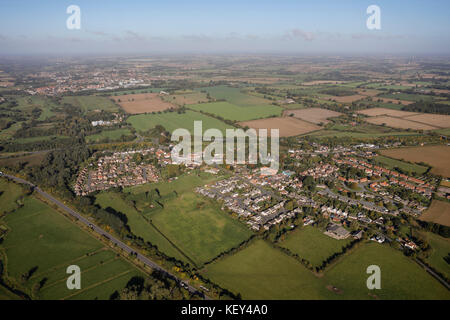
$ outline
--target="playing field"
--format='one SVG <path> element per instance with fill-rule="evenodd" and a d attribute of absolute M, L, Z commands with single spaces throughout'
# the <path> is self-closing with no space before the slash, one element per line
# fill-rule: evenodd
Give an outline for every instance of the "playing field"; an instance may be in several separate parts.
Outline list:
<path fill-rule="evenodd" d="M 62 103 L 67 103 L 81 108 L 84 112 L 99 110 L 103 110 L 111 112 L 117 112 L 119 109 L 117 105 L 112 101 L 108 98 L 99 96 L 66 96 L 62 98 Z"/>
<path fill-rule="evenodd" d="M 342 115 L 341 113 L 321 108 L 306 108 L 308 109 L 293 110 L 285 111 L 285 115 L 292 115 L 297 118 L 310 122 L 317 124 L 325 124 L 329 123 L 328 118 L 338 117 L 338 116 Z"/>
<path fill-rule="evenodd" d="M 441 201 L 437 200 L 433 200 L 430 207 L 420 216 L 420 219 L 426 221 L 432 222 L 447 226 L 450 226 L 450 203 L 448 202 Z"/>
<path fill-rule="evenodd" d="M 386 245 L 381 245 L 372 242 L 364 245 L 347 255 L 330 268 L 325 274 L 325 281 L 330 285 L 337 287 L 341 292 L 338 297 L 344 299 L 368 299 L 372 297 L 383 299 L 450 299 L 450 294 L 448 290 L 416 263 L 404 256 L 401 252 Z M 366 285 L 366 281 L 369 276 L 366 272 L 367 267 L 371 265 L 375 265 L 380 267 L 381 273 L 381 290 L 369 290 Z"/>
<path fill-rule="evenodd" d="M 309 261 L 314 266 L 320 266 L 325 259 L 336 253 L 341 252 L 343 247 L 351 242 L 351 239 L 339 240 L 334 239 L 326 235 L 321 230 L 308 226 L 289 233 L 285 240 L 279 243 L 280 246 L 288 249 L 293 253 L 298 254 L 300 258 L 303 258 Z"/>
<path fill-rule="evenodd" d="M 236 294 L 240 293 L 243 299 L 320 299 L 328 293 L 321 279 L 317 278 L 306 268 L 293 258 L 272 247 L 266 242 L 262 240 L 257 240 L 242 250 L 233 255 L 224 258 L 210 265 L 207 265 L 202 271 L 208 278 Z"/>
<path fill-rule="evenodd" d="M 385 167 L 389 169 L 392 169 L 399 168 L 410 173 L 416 172 L 419 176 L 420 175 L 427 171 L 428 167 L 411 163 L 390 158 L 383 156 L 378 156 L 374 159 Z"/>
<path fill-rule="evenodd" d="M 128 113 L 132 114 L 147 113 L 161 111 L 171 108 L 176 107 L 172 103 L 162 100 L 160 95 L 157 93 L 142 93 L 138 94 L 133 94 L 118 96 L 112 96 L 111 98 L 115 101 Z"/>
<path fill-rule="evenodd" d="M 270 118 L 250 121 L 242 122 L 238 123 L 244 127 L 248 126 L 249 128 L 258 129 L 267 129 L 268 136 L 270 134 L 270 129 L 278 129 L 280 137 L 294 136 L 303 134 L 317 130 L 321 130 L 321 127 L 299 119 L 292 117 L 276 117 L 274 118 Z"/>
<path fill-rule="evenodd" d="M 6 269 L 9 277 L 19 284 L 21 288 L 31 293 L 40 283 L 42 287 L 34 294 L 36 298 L 49 299 L 64 299 L 76 294 L 85 294 L 95 289 L 95 297 L 106 300 L 116 290 L 122 289 L 127 280 L 123 278 L 122 284 L 116 283 L 113 291 L 109 285 L 118 278 L 128 276 L 128 280 L 133 276 L 141 273 L 126 261 L 116 257 L 115 253 L 105 248 L 103 244 L 42 202 L 32 197 L 24 199 L 24 206 L 13 212 L 6 215 L 4 221 L 10 230 L 6 236 L 0 248 L 7 257 L 7 264 Z M 81 269 L 81 283 L 82 289 L 78 291 L 69 290 L 66 285 L 67 276 L 66 269 L 69 265 L 78 265 Z"/>
<path fill-rule="evenodd" d="M 193 110 L 206 112 L 229 120 L 244 121 L 268 117 L 269 116 L 277 116 L 281 114 L 282 108 L 272 105 L 252 106 L 242 107 L 232 104 L 228 102 L 215 102 L 211 103 L 198 104 L 189 106 Z"/>
<path fill-rule="evenodd" d="M 162 125 L 167 131 L 172 132 L 179 128 L 184 128 L 189 130 L 193 135 L 194 121 L 202 121 L 203 131 L 204 131 L 210 128 L 216 128 L 220 130 L 224 133 L 226 129 L 232 129 L 233 127 L 217 119 L 192 111 L 187 111 L 184 113 L 170 112 L 158 114 L 149 114 L 135 115 L 128 118 L 127 121 L 138 131 L 146 131 L 153 128 L 157 125 Z"/>
<path fill-rule="evenodd" d="M 380 154 L 393 158 L 403 160 L 416 163 L 421 162 L 428 164 L 432 167 L 431 172 L 435 174 L 444 176 L 445 177 L 450 177 L 450 147 L 445 145 L 439 145 L 435 146 L 431 146 L 404 148 L 382 150 Z"/>

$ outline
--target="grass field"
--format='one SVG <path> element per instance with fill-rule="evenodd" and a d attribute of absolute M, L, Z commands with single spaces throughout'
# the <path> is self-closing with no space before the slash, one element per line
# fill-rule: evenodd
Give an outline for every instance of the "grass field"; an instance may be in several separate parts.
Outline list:
<path fill-rule="evenodd" d="M 105 248 L 103 244 L 40 201 L 32 197 L 24 199 L 24 206 L 5 216 L 4 221 L 10 230 L 0 247 L 7 257 L 7 274 L 29 292 L 40 282 L 44 283 L 41 289 L 35 296 L 44 299 L 60 299 L 67 298 L 74 294 L 88 293 L 92 289 L 96 288 L 96 297 L 106 299 L 114 292 L 110 290 L 109 284 L 121 276 L 128 275 L 128 279 L 141 272 L 126 261 L 116 257 L 115 253 Z M 67 277 L 66 268 L 71 264 L 79 265 L 81 269 L 81 291 L 74 291 L 67 289 L 66 282 Z M 35 269 L 27 280 L 22 276 Z M 119 290 L 124 287 L 114 287 Z"/>
<path fill-rule="evenodd" d="M 340 116 L 342 114 L 337 112 L 326 109 L 320 108 L 307 108 L 309 109 L 291 110 L 285 112 L 286 115 L 292 115 L 297 118 L 316 124 L 327 124 L 329 121 L 326 119 Z"/>
<path fill-rule="evenodd" d="M 298 229 L 288 234 L 287 238 L 283 241 L 279 243 L 280 246 L 288 249 L 292 252 L 309 261 L 314 266 L 319 266 L 324 260 L 332 255 L 332 254 L 341 252 L 342 248 L 346 245 L 351 242 L 351 239 L 337 240 L 327 236 L 323 232 L 316 228 L 312 227 L 306 227 L 304 228 Z"/>
<path fill-rule="evenodd" d="M 5 214 L 3 213 L 9 212 L 18 208 L 19 204 L 18 203 L 19 198 L 23 195 L 23 190 L 18 184 L 8 182 L 4 179 L 0 179 L 0 215 Z"/>
<path fill-rule="evenodd" d="M 178 193 L 177 197 L 164 202 L 164 208 L 152 213 L 146 215 L 162 233 L 166 236 L 192 260 L 199 266 L 205 262 L 209 261 L 221 253 L 228 250 L 249 238 L 252 233 L 248 228 L 238 221 L 232 218 L 220 210 L 220 206 L 217 203 L 204 199 L 192 192 Z M 167 195 L 162 193 L 163 198 Z"/>
<path fill-rule="evenodd" d="M 132 232 L 136 235 L 141 237 L 145 240 L 157 246 L 159 250 L 160 250 L 167 255 L 184 261 L 186 260 L 181 253 L 149 223 L 143 216 L 143 215 L 131 206 L 126 203 L 120 196 L 112 192 L 102 192 L 96 196 L 96 203 L 100 205 L 101 207 L 106 208 L 110 207 L 126 215 L 128 220 L 128 224 Z"/>
<path fill-rule="evenodd" d="M 134 115 L 128 118 L 127 122 L 128 122 L 138 131 L 146 131 L 153 128 L 157 125 L 162 125 L 167 131 L 172 132 L 176 129 L 181 128 L 188 129 L 193 135 L 194 121 L 202 121 L 203 131 L 204 131 L 210 128 L 216 128 L 220 130 L 224 133 L 226 129 L 232 129 L 233 127 L 219 120 L 193 111 L 187 111 L 184 113 L 180 114 L 176 112 L 170 112 L 158 114 L 150 114 Z"/>
<path fill-rule="evenodd" d="M 111 140 L 116 140 L 120 139 L 122 135 L 127 136 L 131 135 L 131 131 L 129 129 L 123 128 L 121 129 L 107 130 L 103 130 L 103 131 L 97 134 L 86 136 L 86 142 L 91 143 L 95 142 L 100 141 L 103 139 L 108 138 Z"/>
<path fill-rule="evenodd" d="M 425 260 L 432 268 L 441 273 L 448 278 L 450 278 L 450 267 L 449 263 L 444 260 L 450 253 L 450 239 L 442 237 L 436 234 L 427 231 L 424 235 L 426 240 L 431 246 L 431 251 L 430 256 Z"/>
<path fill-rule="evenodd" d="M 373 294 L 380 299 L 450 299 L 450 292 L 416 263 L 406 257 L 399 251 L 391 248 L 385 245 L 380 245 L 376 243 L 368 243 L 356 249 L 356 250 L 339 261 L 325 273 L 325 278 L 326 282 L 338 288 L 342 293 L 339 297 L 346 299 L 370 299 L 369 294 Z M 376 265 L 380 267 L 381 271 L 381 290 L 369 290 L 366 286 L 366 281 L 369 276 L 366 272 L 366 268 L 371 265 Z"/>
<path fill-rule="evenodd" d="M 195 104 L 203 103 L 208 101 L 208 100 L 205 93 L 196 91 L 192 91 L 194 92 L 182 92 L 165 96 L 162 97 L 163 100 L 177 105 L 179 106 Z"/>
<path fill-rule="evenodd" d="M 49 98 L 42 96 L 35 96 L 17 97 L 13 97 L 17 100 L 18 106 L 14 109 L 19 109 L 23 112 L 30 112 L 33 108 L 38 108 L 42 111 L 38 119 L 39 120 L 45 120 L 50 117 L 54 115 L 52 108 L 58 105 L 55 102 Z"/>
<path fill-rule="evenodd" d="M 389 169 L 393 169 L 397 167 L 401 169 L 410 173 L 416 172 L 419 176 L 420 175 L 427 171 L 428 168 L 425 166 L 410 163 L 383 156 L 378 156 L 374 159 L 385 167 Z"/>
<path fill-rule="evenodd" d="M 98 96 L 66 96 L 62 98 L 62 103 L 68 103 L 81 108 L 85 112 L 97 110 L 103 110 L 111 112 L 116 112 L 120 109 L 115 103 L 110 100 L 110 98 Z"/>
<path fill-rule="evenodd" d="M 432 166 L 431 172 L 435 174 L 444 176 L 445 177 L 450 177 L 450 166 L 448 165 L 450 160 L 450 147 L 445 145 L 437 145 L 435 146 L 429 146 L 405 148 L 389 149 L 381 151 L 381 154 L 391 158 L 417 163 L 418 162 L 422 162 Z"/>
<path fill-rule="evenodd" d="M 450 226 L 450 203 L 448 202 L 438 200 L 434 199 L 431 204 L 431 205 L 420 217 L 421 220 L 432 222 L 447 226 Z"/>
<path fill-rule="evenodd" d="M 243 299 L 319 299 L 328 293 L 321 279 L 316 278 L 313 274 L 297 261 L 276 249 L 266 242 L 262 240 L 257 240 L 242 250 L 233 255 L 224 258 L 212 264 L 206 266 L 202 271 L 203 274 L 221 286 L 227 288 L 236 294 L 240 293 Z"/>
<path fill-rule="evenodd" d="M 282 108 L 272 105 L 251 106 L 243 107 L 232 104 L 228 102 L 215 102 L 211 103 L 206 103 L 202 104 L 190 105 L 189 108 L 197 111 L 201 111 L 216 115 L 229 120 L 244 121 L 268 117 L 269 116 L 277 116 L 281 114 Z"/>

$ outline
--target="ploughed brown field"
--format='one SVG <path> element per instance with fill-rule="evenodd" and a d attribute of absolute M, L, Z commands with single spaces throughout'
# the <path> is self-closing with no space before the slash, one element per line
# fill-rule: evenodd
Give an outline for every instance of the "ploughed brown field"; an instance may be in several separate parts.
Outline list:
<path fill-rule="evenodd" d="M 432 130 L 437 129 L 439 128 L 435 127 L 422 123 L 411 121 L 405 119 L 387 116 L 379 116 L 377 117 L 371 117 L 365 120 L 367 121 L 367 122 L 378 125 L 382 125 L 384 124 L 389 127 L 402 129 L 425 130 Z"/>
<path fill-rule="evenodd" d="M 307 133 L 321 129 L 321 127 L 311 123 L 292 117 L 274 117 L 276 118 L 271 118 L 240 122 L 238 123 L 243 127 L 247 126 L 254 129 L 268 129 L 268 135 L 270 135 L 270 129 L 279 129 L 279 137 L 295 136 Z"/>
<path fill-rule="evenodd" d="M 435 174 L 444 176 L 445 177 L 450 177 L 450 146 L 442 145 L 438 145 L 436 146 L 429 146 L 405 148 L 392 149 L 382 150 L 380 154 L 390 157 L 401 160 L 405 160 L 411 162 L 423 162 L 432 166 L 431 172 Z"/>
<path fill-rule="evenodd" d="M 321 123 L 326 124 L 330 121 L 326 119 L 340 116 L 342 113 L 337 112 L 321 108 L 309 108 L 307 109 L 301 109 L 289 110 L 285 111 L 285 115 L 289 116 L 293 113 L 293 117 L 317 124 Z"/>
<path fill-rule="evenodd" d="M 370 117 L 366 121 L 370 123 L 380 125 L 384 124 L 390 127 L 403 129 L 426 130 L 430 130 L 450 127 L 450 115 L 429 114 L 396 110 L 384 108 L 372 108 L 358 111 L 357 113 L 366 115 Z"/>
<path fill-rule="evenodd" d="M 135 94 L 118 96 L 110 97 L 113 99 L 128 113 L 133 114 L 145 113 L 161 111 L 171 108 L 174 108 L 175 106 L 169 102 L 163 101 L 158 93 L 144 93 L 142 94 Z"/>
<path fill-rule="evenodd" d="M 450 203 L 448 202 L 441 201 L 437 200 L 433 200 L 430 207 L 420 216 L 420 220 L 437 223 L 442 225 L 449 226 L 450 226 Z"/>
<path fill-rule="evenodd" d="M 385 108 L 371 108 L 369 109 L 368 109 L 357 111 L 357 113 L 362 114 L 369 116 L 377 116 L 384 115 L 402 118 L 404 117 L 416 115 L 420 114 L 421 113 L 414 112 L 410 112 L 397 110 Z"/>
<path fill-rule="evenodd" d="M 417 114 L 419 115 L 409 116 L 405 118 L 403 118 L 411 121 L 415 121 L 428 124 L 434 126 L 442 128 L 446 128 L 450 127 L 450 115 L 430 114 Z"/>

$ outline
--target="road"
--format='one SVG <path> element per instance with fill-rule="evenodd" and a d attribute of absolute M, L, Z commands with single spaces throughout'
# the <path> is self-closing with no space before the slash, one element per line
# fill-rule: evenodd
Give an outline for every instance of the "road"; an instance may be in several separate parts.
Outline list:
<path fill-rule="evenodd" d="M 147 266 L 153 269 L 161 272 L 171 279 L 173 279 L 179 283 L 184 283 L 191 294 L 196 294 L 210 301 L 210 298 L 194 287 L 181 280 L 145 256 L 137 252 L 123 242 L 101 228 L 90 221 L 80 214 L 64 204 L 32 183 L 21 178 L 2 173 L 2 175 L 21 184 L 25 184 L 30 186 L 43 197 L 50 201 L 85 225 L 92 229 L 95 232 L 104 237 L 127 253 L 132 253 L 136 254 L 136 258 Z"/>

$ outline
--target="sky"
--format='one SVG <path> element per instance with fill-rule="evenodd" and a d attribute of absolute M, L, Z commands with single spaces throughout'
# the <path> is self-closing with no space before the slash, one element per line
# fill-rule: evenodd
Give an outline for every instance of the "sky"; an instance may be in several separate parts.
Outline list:
<path fill-rule="evenodd" d="M 0 54 L 60 54 L 75 55 L 79 54 L 210 53 L 325 53 L 446 54 L 450 54 L 450 18 L 450 0 L 309 0 L 227 0 L 223 1 L 185 0 L 69 0 L 0 0 Z M 370 15 L 366 11 L 371 4 L 380 7 L 380 29 L 368 30 L 366 23 Z M 71 15 L 65 12 L 70 5 L 77 5 L 80 9 L 80 29 L 67 29 L 66 22 Z"/>

